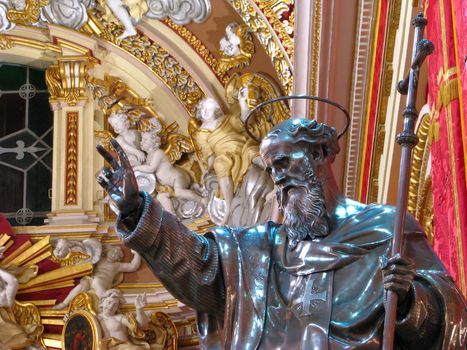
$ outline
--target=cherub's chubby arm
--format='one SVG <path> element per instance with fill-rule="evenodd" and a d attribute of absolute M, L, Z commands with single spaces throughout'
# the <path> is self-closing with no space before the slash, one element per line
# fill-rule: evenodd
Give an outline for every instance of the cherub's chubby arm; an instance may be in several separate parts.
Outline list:
<path fill-rule="evenodd" d="M 144 310 L 147 304 L 147 299 L 145 294 L 138 294 L 135 300 L 136 318 L 136 320 L 139 328 L 145 329 L 149 323 L 150 321 L 149 317 L 148 316 Z"/>
<path fill-rule="evenodd" d="M 142 259 L 140 255 L 135 251 L 131 250 L 134 255 L 133 254 L 133 259 L 128 263 L 120 263 L 118 268 L 118 272 L 133 272 L 137 271 L 141 264 Z"/>
<path fill-rule="evenodd" d="M 0 269 L 0 277 L 6 284 L 5 290 L 6 300 L 7 305 L 0 305 L 9 307 L 13 306 L 18 288 L 18 281 L 13 275 L 2 269 Z"/>
<path fill-rule="evenodd" d="M 139 160 L 137 161 L 143 162 L 145 158 L 145 156 L 144 152 L 139 149 L 133 144 L 132 143 L 127 141 L 122 135 L 118 135 L 116 139 L 122 147 L 126 153 L 128 153 L 134 156 Z"/>
<path fill-rule="evenodd" d="M 138 165 L 132 168 L 136 171 L 140 171 L 146 173 L 156 173 L 159 167 L 160 163 L 164 160 L 165 154 L 162 150 L 158 149 L 159 150 L 155 150 L 151 157 L 150 157 L 148 155 L 146 164 Z M 147 160 L 150 158 L 150 162 Z"/>

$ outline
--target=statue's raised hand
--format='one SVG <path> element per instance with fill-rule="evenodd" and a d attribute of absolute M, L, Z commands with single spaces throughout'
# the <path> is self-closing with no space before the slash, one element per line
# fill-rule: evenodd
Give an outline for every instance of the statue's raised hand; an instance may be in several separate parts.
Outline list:
<path fill-rule="evenodd" d="M 114 138 L 110 141 L 118 156 L 118 160 L 101 145 L 97 145 L 97 150 L 109 164 L 111 169 L 104 167 L 97 179 L 98 183 L 102 186 L 123 216 L 126 216 L 137 211 L 142 202 L 142 198 L 139 195 L 137 182 L 127 156 L 123 149 Z"/>

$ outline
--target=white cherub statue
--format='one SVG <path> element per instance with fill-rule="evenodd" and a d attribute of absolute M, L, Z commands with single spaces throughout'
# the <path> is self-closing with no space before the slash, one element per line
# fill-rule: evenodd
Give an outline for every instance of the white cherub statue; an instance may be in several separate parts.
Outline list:
<path fill-rule="evenodd" d="M 141 149 L 147 153 L 146 162 L 147 163 L 133 167 L 135 171 L 140 171 L 146 173 L 152 173 L 156 176 L 157 182 L 163 186 L 168 186 L 173 189 L 175 198 L 190 200 L 200 202 L 204 202 L 204 198 L 199 195 L 194 191 L 190 189 L 190 184 L 191 180 L 189 174 L 182 169 L 172 164 L 164 151 L 160 148 L 161 144 L 160 138 L 155 131 L 141 132 Z M 165 209 L 175 215 L 175 211 L 170 197 L 164 193 L 160 193 L 156 196 Z"/>
<path fill-rule="evenodd" d="M 136 325 L 132 324 L 127 316 L 121 312 L 121 306 L 125 301 L 122 292 L 117 289 L 110 289 L 100 296 L 99 307 L 100 311 L 97 316 L 102 329 L 103 337 L 99 345 L 99 349 L 104 350 L 115 350 L 120 349 L 131 350 L 154 349 L 150 344 L 140 341 L 134 343 L 130 337 L 130 332 L 135 330 L 135 326 L 140 329 L 146 328 L 149 324 L 150 320 L 144 309 L 147 303 L 145 294 L 138 295 L 135 300 L 136 315 L 135 313 Z"/>
<path fill-rule="evenodd" d="M 136 35 L 137 33 L 135 25 L 141 18 L 143 14 L 147 12 L 148 8 L 146 2 L 141 0 L 106 0 L 106 4 L 113 14 L 125 28 L 124 32 L 120 35 L 118 39 L 121 40 L 128 37 Z"/>
<path fill-rule="evenodd" d="M 117 246 L 106 247 L 105 257 L 103 257 L 94 265 L 92 277 L 84 277 L 77 286 L 73 288 L 64 300 L 64 301 L 54 306 L 53 309 L 58 309 L 58 310 L 66 308 L 77 295 L 82 292 L 86 292 L 92 289 L 99 298 L 105 291 L 111 288 L 116 277 L 119 273 L 130 272 L 134 272 L 141 266 L 141 259 L 140 255 L 133 251 L 132 252 L 134 255 L 132 261 L 128 263 L 121 262 L 124 256 L 121 247 Z"/>
<path fill-rule="evenodd" d="M 135 130 L 130 129 L 130 123 L 128 119 L 128 115 L 122 111 L 114 112 L 109 116 L 108 121 L 114 131 L 118 135 L 116 139 L 124 150 L 128 157 L 131 165 L 133 166 L 141 164 L 145 159 L 145 154 L 139 148 L 139 133 Z"/>
<path fill-rule="evenodd" d="M 235 33 L 239 25 L 235 22 L 228 24 L 225 30 L 225 35 L 220 41 L 220 49 L 224 55 L 229 57 L 233 57 L 241 55 L 241 46 L 240 48 L 241 41 L 240 37 Z"/>
<path fill-rule="evenodd" d="M 81 241 L 77 240 L 73 240 L 61 238 L 56 241 L 53 252 L 55 257 L 59 259 L 64 259 L 72 253 L 83 253 L 89 257 L 80 262 L 90 262 L 95 265 L 102 257 L 102 245 L 97 239 L 93 238 L 85 239 Z"/>
<path fill-rule="evenodd" d="M 40 346 L 36 345 L 35 336 L 42 333 L 43 329 L 42 325 L 33 323 L 23 326 L 18 324 L 11 310 L 15 303 L 15 299 L 18 288 L 18 282 L 17 278 L 8 272 L 0 268 L 0 312 L 0 339 L 0 349 L 25 349 L 29 350 L 44 349 Z M 24 320 L 28 320 L 26 316 Z"/>

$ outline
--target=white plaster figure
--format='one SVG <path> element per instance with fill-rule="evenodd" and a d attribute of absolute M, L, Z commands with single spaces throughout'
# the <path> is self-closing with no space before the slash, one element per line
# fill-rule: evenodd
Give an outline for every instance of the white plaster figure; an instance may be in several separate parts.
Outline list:
<path fill-rule="evenodd" d="M 10 0 L 11 3 L 15 10 L 22 11 L 25 9 L 26 5 L 26 0 Z"/>
<path fill-rule="evenodd" d="M 191 180 L 189 174 L 182 169 L 171 164 L 171 163 L 165 152 L 160 148 L 161 144 L 159 137 L 155 131 L 141 132 L 141 149 L 147 153 L 146 162 L 147 163 L 133 167 L 135 171 L 154 174 L 159 184 L 163 186 L 168 186 L 172 188 L 174 192 L 174 196 L 180 199 L 193 200 L 201 203 L 204 199 L 190 188 Z M 176 215 L 175 209 L 168 193 L 162 192 L 156 196 L 166 210 Z"/>
<path fill-rule="evenodd" d="M 129 159 L 131 165 L 133 166 L 141 164 L 145 159 L 145 154 L 140 150 L 138 146 L 139 140 L 139 133 L 135 130 L 130 130 L 130 123 L 127 114 L 122 111 L 112 113 L 109 117 L 108 121 L 114 131 L 118 135 L 116 139 L 125 151 Z"/>
<path fill-rule="evenodd" d="M 107 5 L 111 10 L 113 14 L 125 28 L 123 33 L 119 36 L 118 40 L 122 40 L 128 37 L 136 35 L 137 33 L 135 25 L 141 18 L 142 14 L 147 11 L 146 1 L 140 0 L 106 0 Z"/>
<path fill-rule="evenodd" d="M 145 294 L 138 295 L 135 300 L 135 308 L 136 310 L 134 319 L 130 321 L 129 316 L 124 315 L 120 310 L 121 306 L 125 301 L 121 291 L 117 289 L 110 289 L 101 296 L 99 303 L 99 307 L 100 311 L 97 316 L 103 332 L 103 338 L 100 342 L 99 349 L 104 350 L 143 350 L 147 349 L 156 350 L 163 350 L 165 345 L 166 337 L 164 330 L 157 332 L 157 338 L 154 342 L 150 344 L 134 337 L 135 333 L 139 330 L 151 328 L 150 323 L 150 319 L 144 310 L 147 303 Z"/>
<path fill-rule="evenodd" d="M 118 340 L 128 342 L 130 341 L 128 331 L 131 327 L 127 317 L 121 313 L 120 308 L 125 301 L 125 300 L 121 291 L 117 289 L 110 289 L 101 295 L 99 303 L 99 307 L 100 311 L 98 316 L 102 329 L 104 338 L 112 337 Z M 135 300 L 136 318 L 139 327 L 145 328 L 149 322 L 149 318 L 143 310 L 147 303 L 146 296 L 143 294 L 137 296 Z"/>
<path fill-rule="evenodd" d="M 231 113 L 224 115 L 217 101 L 211 98 L 206 98 L 199 103 L 197 117 L 201 121 L 201 125 L 193 134 L 199 146 L 203 158 L 207 164 L 208 171 L 214 169 L 219 187 L 224 198 L 222 206 L 217 197 L 212 197 L 208 210 L 212 220 L 219 225 L 232 224 L 229 220 L 233 207 L 233 201 L 242 185 L 252 163 L 256 165 L 261 164 L 260 159 L 258 145 L 246 135 L 244 125 L 239 116 L 238 109 L 233 108 Z"/>
<path fill-rule="evenodd" d="M 15 299 L 19 284 L 16 277 L 3 269 L 0 269 L 0 349 L 15 349 L 38 350 L 44 350 L 44 348 L 35 344 L 35 335 L 41 334 L 43 329 L 42 325 L 30 323 L 31 324 L 22 325 L 18 324 L 11 310 L 15 303 Z"/>
<path fill-rule="evenodd" d="M 236 34 L 236 30 L 238 27 L 238 23 L 234 22 L 227 25 L 225 31 L 225 35 L 220 41 L 220 49 L 225 56 L 231 57 L 235 57 L 241 55 L 241 49 L 240 47 L 241 41 L 240 37 Z"/>
<path fill-rule="evenodd" d="M 13 275 L 6 271 L 0 268 L 0 307 L 10 307 L 14 304 L 17 291 L 18 287 L 18 280 Z"/>
<path fill-rule="evenodd" d="M 92 277 L 84 277 L 77 286 L 73 288 L 64 300 L 64 301 L 54 306 L 53 309 L 58 309 L 58 310 L 66 308 L 79 293 L 93 290 L 99 298 L 103 295 L 106 290 L 112 288 L 113 282 L 119 273 L 135 272 L 141 266 L 141 259 L 140 255 L 133 251 L 132 252 L 134 255 L 132 261 L 128 263 L 121 262 L 124 256 L 121 247 L 117 246 L 111 246 L 105 248 L 105 256 L 102 258 L 94 265 Z"/>
<path fill-rule="evenodd" d="M 95 265 L 102 257 L 102 245 L 97 239 L 91 238 L 81 241 L 59 238 L 56 243 L 53 252 L 55 256 L 60 259 L 66 258 L 70 253 L 75 252 L 80 252 L 85 254 L 89 256 L 89 259 L 81 261 L 82 263 L 86 262 L 90 262 Z"/>

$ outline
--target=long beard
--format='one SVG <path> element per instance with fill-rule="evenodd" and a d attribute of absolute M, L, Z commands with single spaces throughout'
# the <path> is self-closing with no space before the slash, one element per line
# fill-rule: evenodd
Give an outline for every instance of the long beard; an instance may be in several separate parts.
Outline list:
<path fill-rule="evenodd" d="M 289 239 L 289 249 L 295 248 L 298 243 L 308 237 L 312 238 L 326 236 L 329 232 L 329 228 L 326 213 L 323 190 L 319 181 L 310 181 L 308 186 L 291 188 L 288 194 L 287 202 L 283 208 L 284 216 L 284 220 L 283 224 Z"/>

